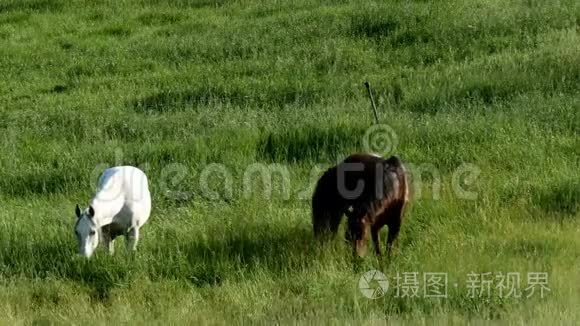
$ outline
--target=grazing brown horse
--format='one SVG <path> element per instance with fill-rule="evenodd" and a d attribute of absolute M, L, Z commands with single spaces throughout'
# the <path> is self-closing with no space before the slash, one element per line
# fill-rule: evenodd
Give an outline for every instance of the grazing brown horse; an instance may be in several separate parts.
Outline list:
<path fill-rule="evenodd" d="M 312 220 L 315 237 L 323 238 L 336 235 L 343 215 L 347 215 L 348 223 L 346 234 L 346 239 L 353 245 L 353 252 L 359 256 L 365 256 L 370 233 L 374 244 L 376 255 L 381 255 L 379 232 L 384 225 L 388 226 L 387 252 L 390 256 L 394 242 L 399 234 L 405 208 L 409 200 L 407 175 L 405 167 L 397 156 L 392 156 L 387 159 L 372 154 L 358 153 L 348 157 L 339 164 L 327 170 L 319 179 L 312 198 Z"/>

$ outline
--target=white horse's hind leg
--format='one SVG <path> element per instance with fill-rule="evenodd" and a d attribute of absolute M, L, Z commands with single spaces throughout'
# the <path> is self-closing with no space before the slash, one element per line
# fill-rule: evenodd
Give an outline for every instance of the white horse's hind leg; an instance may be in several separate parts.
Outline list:
<path fill-rule="evenodd" d="M 134 251 L 137 249 L 137 245 L 139 240 L 139 227 L 136 227 L 136 226 L 131 228 L 128 232 L 126 236 L 127 244 L 127 250 L 130 251 Z"/>

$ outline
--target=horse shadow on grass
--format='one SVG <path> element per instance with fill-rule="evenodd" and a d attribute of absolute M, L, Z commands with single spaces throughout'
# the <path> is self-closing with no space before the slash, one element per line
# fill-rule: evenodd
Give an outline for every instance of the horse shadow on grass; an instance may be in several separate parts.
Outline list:
<path fill-rule="evenodd" d="M 162 245 L 154 256 L 164 255 L 166 259 L 155 264 L 149 274 L 159 278 L 173 278 L 178 277 L 186 279 L 194 286 L 219 285 L 225 281 L 234 282 L 241 281 L 258 273 L 266 273 L 275 277 L 285 275 L 294 271 L 309 269 L 314 261 L 318 260 L 326 254 L 329 246 L 321 246 L 315 241 L 309 228 L 297 227 L 286 229 L 253 226 L 246 227 L 242 230 L 232 230 L 227 233 L 195 240 L 185 243 L 183 239 L 178 243 Z"/>
<path fill-rule="evenodd" d="M 102 302 L 108 299 L 113 288 L 128 281 L 135 270 L 127 259 L 102 255 L 91 260 L 78 256 L 73 239 L 69 242 L 63 239 L 44 239 L 35 243 L 27 240 L 23 237 L 19 236 L 11 239 L 2 239 L 0 251 L 0 277 L 23 277 L 31 279 L 64 279 L 78 283 L 88 288 L 91 299 Z"/>
<path fill-rule="evenodd" d="M 556 213 L 563 216 L 568 216 L 572 217 L 577 215 L 580 211 L 580 184 L 572 181 L 562 181 L 564 182 L 555 183 L 548 187 L 539 187 L 532 189 L 532 198 L 534 203 L 540 207 L 546 212 L 551 213 Z"/>
<path fill-rule="evenodd" d="M 101 249 L 89 260 L 77 255 L 74 239 L 47 238 L 37 242 L 27 241 L 24 235 L 9 236 L 0 242 L 0 277 L 24 277 L 32 279 L 53 279 L 68 280 L 86 287 L 93 301 L 108 304 L 113 289 L 120 287 L 127 287 L 136 279 L 146 277 L 152 281 L 175 280 L 182 280 L 196 287 L 215 286 L 225 282 L 242 282 L 258 274 L 268 274 L 274 277 L 281 277 L 293 272 L 298 272 L 311 268 L 312 264 L 328 256 L 334 246 L 321 246 L 315 241 L 309 228 L 303 227 L 278 228 L 257 225 L 244 227 L 243 230 L 234 230 L 201 238 L 195 237 L 184 239 L 168 239 L 159 243 L 144 244 L 136 253 L 128 254 L 119 248 L 115 255 L 110 256 Z M 340 246 L 340 240 L 333 244 Z"/>

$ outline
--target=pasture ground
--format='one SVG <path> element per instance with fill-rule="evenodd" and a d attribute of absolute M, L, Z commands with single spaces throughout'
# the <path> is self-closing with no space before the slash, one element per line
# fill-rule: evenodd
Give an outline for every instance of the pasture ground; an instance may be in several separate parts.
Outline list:
<path fill-rule="evenodd" d="M 369 1 L 161 0 L 0 0 L 0 324 L 163 323 L 223 324 L 230 321 L 260 323 L 420 323 L 461 324 L 488 320 L 520 324 L 580 323 L 580 203 L 580 4 L 574 0 Z M 309 200 L 313 166 L 327 167 L 354 151 L 365 150 L 363 139 L 373 120 L 362 81 L 369 80 L 375 91 L 381 120 L 395 132 L 373 142 L 382 155 L 392 151 L 414 166 L 426 169 L 401 233 L 398 255 L 390 260 L 367 259 L 354 263 L 341 239 L 321 249 L 311 238 Z M 117 163 L 143 166 L 150 177 L 155 207 L 135 256 L 124 255 L 122 239 L 113 258 L 102 254 L 87 262 L 75 256 L 74 204 L 87 204 L 100 169 Z M 520 291 L 526 290 L 528 272 L 547 272 L 550 292 L 528 298 L 500 295 L 497 280 L 493 281 L 491 294 L 472 297 L 469 273 L 521 273 Z M 272 195 L 257 181 L 250 192 L 243 182 L 248 167 L 276 164 L 289 172 L 290 186 L 284 186 L 278 174 L 272 181 Z M 391 285 L 384 297 L 370 301 L 358 291 L 359 276 L 374 268 L 386 273 Z M 423 276 L 430 272 L 448 273 L 447 298 L 425 298 Z M 418 272 L 419 297 L 410 298 L 396 294 L 396 274 Z M 478 197 L 468 200 L 457 191 L 455 175 L 465 165 L 480 176 L 458 182 Z M 231 186 L 217 173 L 203 173 L 213 168 L 230 173 Z"/>

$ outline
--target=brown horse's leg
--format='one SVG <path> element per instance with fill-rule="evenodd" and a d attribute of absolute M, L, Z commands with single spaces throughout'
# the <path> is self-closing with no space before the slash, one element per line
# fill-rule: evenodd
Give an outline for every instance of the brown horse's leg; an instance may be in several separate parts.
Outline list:
<path fill-rule="evenodd" d="M 375 252 L 377 256 L 380 256 L 381 255 L 380 244 L 380 227 L 373 225 L 372 229 L 371 230 L 372 238 L 375 249 Z"/>
<path fill-rule="evenodd" d="M 388 232 L 387 247 L 387 251 L 389 256 L 391 255 L 394 244 L 399 234 L 403 216 L 402 217 L 403 209 L 403 204 L 396 204 L 390 211 L 388 220 L 387 224 L 389 229 Z"/>
<path fill-rule="evenodd" d="M 398 236 L 400 229 L 400 224 L 402 224 L 398 221 L 393 221 L 389 226 L 388 235 L 387 246 L 387 250 L 389 257 L 392 253 L 392 250 L 395 242 Z"/>
<path fill-rule="evenodd" d="M 371 230 L 373 242 L 375 247 L 375 251 L 378 256 L 382 255 L 380 247 L 381 247 L 380 235 L 380 231 L 385 224 L 388 220 L 388 214 L 385 210 L 385 212 L 383 212 L 374 219 Z"/>

